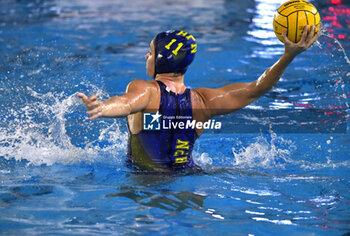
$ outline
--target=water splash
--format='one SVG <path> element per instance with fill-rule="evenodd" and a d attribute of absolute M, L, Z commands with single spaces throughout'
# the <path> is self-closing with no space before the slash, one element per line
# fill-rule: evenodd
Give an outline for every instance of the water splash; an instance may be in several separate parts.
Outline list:
<path fill-rule="evenodd" d="M 126 149 L 126 133 L 120 132 L 120 125 L 116 120 L 111 123 L 102 120 L 97 122 L 89 123 L 86 121 L 85 112 L 79 113 L 75 111 L 83 107 L 80 100 L 74 94 L 67 96 L 63 92 L 58 94 L 50 92 L 45 94 L 41 94 L 28 87 L 27 88 L 28 95 L 26 99 L 28 102 L 18 108 L 12 108 L 7 111 L 5 115 L 0 118 L 0 156 L 8 160 L 13 159 L 17 161 L 26 160 L 29 164 L 38 165 L 46 164 L 51 165 L 56 163 L 67 164 L 78 163 L 84 161 L 89 163 L 107 156 L 114 157 Z M 84 136 L 84 131 L 92 134 L 95 126 L 98 126 L 96 138 L 91 141 L 91 137 Z"/>
<path fill-rule="evenodd" d="M 234 157 L 233 165 L 242 168 L 262 168 L 266 169 L 273 168 L 285 168 L 286 163 L 291 162 L 290 156 L 292 152 L 296 148 L 293 142 L 276 135 L 271 129 L 269 136 L 262 136 L 257 137 L 256 141 L 250 144 L 246 147 L 243 147 L 238 150 L 232 149 Z"/>
<path fill-rule="evenodd" d="M 350 61 L 343 46 L 342 45 L 339 41 L 339 40 L 333 37 L 328 33 L 326 28 L 324 27 L 322 27 L 321 30 L 322 34 L 321 35 L 325 36 L 331 39 L 333 42 L 334 43 L 339 47 L 338 51 L 341 51 L 343 53 L 343 57 L 348 65 L 350 65 Z M 322 48 L 321 44 L 317 41 L 317 45 L 321 48 Z"/>
<path fill-rule="evenodd" d="M 237 150 L 233 147 L 232 151 L 234 158 L 233 166 L 237 167 L 240 169 L 249 169 L 253 170 L 260 169 L 284 169 L 293 167 L 294 168 L 306 170 L 335 169 L 344 167 L 349 169 L 350 165 L 350 160 L 342 161 L 333 161 L 330 156 L 325 156 L 325 161 L 306 160 L 296 158 L 292 157 L 297 154 L 297 147 L 292 140 L 289 140 L 279 136 L 270 129 L 270 133 L 266 136 L 261 135 L 257 137 L 255 141 L 249 144 L 245 148 L 244 146 Z"/>
<path fill-rule="evenodd" d="M 333 77 L 334 76 L 338 76 L 336 78 L 336 82 L 334 86 L 334 92 L 336 92 L 340 87 L 342 95 L 338 97 L 339 104 L 343 103 L 339 100 L 344 98 L 346 108 L 349 109 L 350 107 L 347 99 L 348 97 L 345 88 L 346 83 L 345 78 L 349 78 L 350 74 L 349 72 L 349 68 L 341 68 L 340 64 L 341 65 L 343 65 L 350 66 L 350 59 L 349 59 L 343 46 L 339 41 L 339 40 L 333 37 L 328 33 L 326 28 L 322 26 L 321 31 L 322 33 L 320 37 L 324 36 L 328 39 L 327 40 L 323 40 L 322 44 L 319 40 L 316 43 L 317 46 L 325 52 L 328 52 L 333 59 L 334 63 L 338 62 L 334 59 L 337 58 L 343 58 L 345 61 L 345 63 L 337 63 L 336 71 L 332 72 Z M 336 56 L 339 51 L 343 55 L 341 56 Z M 341 75 L 344 74 L 343 76 Z"/>
<path fill-rule="evenodd" d="M 193 152 L 193 158 L 195 163 L 203 167 L 207 166 L 211 166 L 213 162 L 212 158 L 210 157 L 208 153 L 204 153 L 206 152 L 200 154 L 197 152 Z"/>

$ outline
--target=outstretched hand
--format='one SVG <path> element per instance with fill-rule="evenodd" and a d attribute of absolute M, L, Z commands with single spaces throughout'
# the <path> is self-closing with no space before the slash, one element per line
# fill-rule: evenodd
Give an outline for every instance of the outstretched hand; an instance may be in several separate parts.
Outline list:
<path fill-rule="evenodd" d="M 87 114 L 92 116 L 88 119 L 90 120 L 93 120 L 103 115 L 103 111 L 104 105 L 98 100 L 96 95 L 93 95 L 88 98 L 84 93 L 78 93 L 78 95 L 77 96 L 82 99 L 83 102 L 88 111 Z"/>
<path fill-rule="evenodd" d="M 285 53 L 293 57 L 297 55 L 306 50 L 314 44 L 318 38 L 320 34 L 320 29 L 314 36 L 315 29 L 315 25 L 311 26 L 310 32 L 308 32 L 308 30 L 309 26 L 307 24 L 304 28 L 300 41 L 298 43 L 294 43 L 289 40 L 286 35 L 287 34 L 285 30 L 282 33 L 282 37 L 284 42 L 285 48 Z"/>

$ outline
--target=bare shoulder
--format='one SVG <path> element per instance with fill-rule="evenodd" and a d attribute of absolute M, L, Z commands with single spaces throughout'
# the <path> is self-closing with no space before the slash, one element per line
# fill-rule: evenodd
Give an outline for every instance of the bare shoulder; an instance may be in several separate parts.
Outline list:
<path fill-rule="evenodd" d="M 200 105 L 199 108 L 205 110 L 203 112 L 208 119 L 216 115 L 225 114 L 229 113 L 233 111 L 237 110 L 237 105 L 236 107 L 231 96 L 233 92 L 225 87 L 213 88 L 205 88 L 205 87 L 194 89 L 194 96 L 197 100 L 198 104 Z"/>
<path fill-rule="evenodd" d="M 132 81 L 128 84 L 126 91 L 135 90 L 144 90 L 142 91 L 149 89 L 158 89 L 158 85 L 155 80 L 147 81 L 140 79 L 136 79 Z"/>
<path fill-rule="evenodd" d="M 196 88 L 191 91 L 191 97 L 192 107 L 194 111 L 195 114 L 193 115 L 197 115 L 200 116 L 196 119 L 205 121 L 211 117 L 210 108 L 209 110 L 208 101 L 208 90 L 211 90 L 208 88 Z"/>
<path fill-rule="evenodd" d="M 211 88 L 203 87 L 199 87 L 201 88 L 197 88 L 193 90 L 203 95 L 203 96 L 207 96 L 209 93 L 216 91 L 214 90 L 217 90 L 217 88 Z"/>
<path fill-rule="evenodd" d="M 196 99 L 198 99 L 198 103 L 199 101 L 202 107 L 203 108 L 211 108 L 209 107 L 208 107 L 212 98 L 218 95 L 219 92 L 218 89 L 209 88 L 201 87 L 202 88 L 197 88 L 193 90 L 193 94 Z"/>
<path fill-rule="evenodd" d="M 127 98 L 135 104 L 136 110 L 141 111 L 147 110 L 152 110 L 151 112 L 158 109 L 160 101 L 160 90 L 159 86 L 157 82 L 153 80 L 149 81 L 141 80 L 142 79 L 137 79 L 130 82 L 127 87 L 126 92 L 123 96 Z"/>

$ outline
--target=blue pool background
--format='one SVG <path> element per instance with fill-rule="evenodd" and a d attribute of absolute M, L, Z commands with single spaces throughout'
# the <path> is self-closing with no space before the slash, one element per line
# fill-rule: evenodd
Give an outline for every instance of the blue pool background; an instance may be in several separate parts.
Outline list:
<path fill-rule="evenodd" d="M 226 1 L 222 0 L 208 1 L 92 1 L 22 1 L 6 0 L 0 2 L 0 184 L 0 234 L 81 234 L 85 235 L 104 234 L 172 234 L 297 235 L 341 235 L 350 231 L 350 177 L 350 154 L 349 118 L 343 117 L 345 128 L 338 130 L 297 132 L 301 126 L 282 113 L 305 116 L 315 110 L 324 110 L 349 115 L 349 61 L 349 4 L 345 1 L 312 1 L 320 12 L 327 36 L 322 34 L 318 44 L 297 57 L 274 89 L 246 108 L 240 119 L 249 121 L 249 132 L 245 132 L 243 124 L 238 130 L 223 130 L 218 133 L 207 132 L 199 139 L 194 152 L 195 159 L 204 169 L 203 173 L 165 176 L 135 173 L 124 165 L 127 134 L 125 119 L 101 119 L 90 123 L 86 118 L 86 111 L 76 96 L 77 92 L 96 93 L 103 99 L 122 94 L 129 82 L 136 78 L 146 79 L 144 56 L 151 40 L 158 32 L 169 29 L 182 29 L 190 32 L 197 38 L 198 51 L 194 62 L 186 75 L 186 85 L 190 87 L 215 87 L 237 82 L 246 82 L 254 80 L 278 59 L 284 48 L 272 32 L 272 20 L 274 12 L 283 1 Z M 267 115 L 264 119 L 249 112 L 263 110 L 272 111 L 277 109 L 281 114 L 282 133 L 271 125 L 276 117 Z M 221 119 L 225 123 L 233 122 L 231 115 Z M 311 116 L 309 126 L 315 120 Z M 261 130 L 267 124 L 269 129 Z"/>

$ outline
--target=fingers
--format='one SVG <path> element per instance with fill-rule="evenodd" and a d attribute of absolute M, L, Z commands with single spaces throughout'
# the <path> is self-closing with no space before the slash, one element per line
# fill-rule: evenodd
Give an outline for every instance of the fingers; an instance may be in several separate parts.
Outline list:
<path fill-rule="evenodd" d="M 289 44 L 292 42 L 288 39 L 287 35 L 287 31 L 285 30 L 283 30 L 281 35 L 283 40 L 285 44 Z"/>
<path fill-rule="evenodd" d="M 94 102 L 89 102 L 87 105 L 88 108 L 94 108 L 100 105 L 100 102 L 98 101 L 92 101 Z"/>
<path fill-rule="evenodd" d="M 320 30 L 319 30 L 316 35 L 315 32 L 316 26 L 314 25 L 312 25 L 310 31 L 310 33 L 309 31 L 306 38 L 305 36 L 308 28 L 307 28 L 308 26 L 305 27 L 303 33 L 302 37 L 298 44 L 299 45 L 303 47 L 304 49 L 305 50 L 312 46 L 313 44 L 317 39 L 320 33 Z"/>
<path fill-rule="evenodd" d="M 97 96 L 95 94 L 89 97 L 89 102 L 92 102 L 97 100 Z"/>
<path fill-rule="evenodd" d="M 82 102 L 92 102 L 97 100 L 97 96 L 95 94 L 89 97 L 89 98 L 83 93 L 79 93 L 76 95 L 84 101 Z"/>
<path fill-rule="evenodd" d="M 311 29 L 306 40 L 306 43 L 309 44 L 309 43 L 312 39 L 314 34 L 315 29 L 315 25 L 313 25 L 312 24 Z M 305 29 L 304 30 L 305 32 Z"/>
<path fill-rule="evenodd" d="M 78 93 L 78 95 L 77 96 L 83 100 L 83 102 L 87 101 L 88 100 L 87 96 L 83 93 Z"/>
<path fill-rule="evenodd" d="M 99 106 L 100 104 L 101 103 L 97 100 L 97 96 L 95 95 L 93 95 L 89 97 L 86 102 L 85 105 L 89 111 L 90 110 L 91 110 Z"/>
<path fill-rule="evenodd" d="M 84 93 L 78 93 L 78 95 L 77 96 L 82 99 L 83 102 L 87 109 L 91 110 L 92 109 L 98 106 L 99 106 L 100 102 L 98 100 L 96 95 L 93 95 L 88 98 Z"/>
<path fill-rule="evenodd" d="M 98 100 L 96 95 L 93 95 L 88 98 L 84 93 L 78 93 L 77 96 L 82 99 L 83 102 L 86 107 L 89 111 L 86 113 L 90 116 L 89 120 L 93 120 L 102 116 L 103 114 L 103 106 L 101 102 L 99 101 Z"/>
<path fill-rule="evenodd" d="M 312 38 L 309 42 L 309 47 L 314 44 L 317 40 L 321 33 L 321 30 L 318 30 L 318 31 Z"/>
<path fill-rule="evenodd" d="M 300 40 L 299 43 L 300 44 L 304 43 L 307 37 L 308 31 L 308 25 L 306 25 L 303 30 L 303 32 Z"/>
<path fill-rule="evenodd" d="M 301 38 L 299 42 L 298 43 L 294 43 L 289 40 L 286 35 L 286 31 L 283 31 L 281 36 L 282 36 L 284 42 L 285 50 L 286 55 L 290 55 L 294 57 L 295 56 L 308 49 L 317 39 L 319 35 L 320 29 L 316 35 L 314 35 L 315 29 L 316 31 L 316 26 L 314 25 L 311 26 L 310 31 L 308 30 L 310 26 L 306 25 L 303 30 Z"/>
<path fill-rule="evenodd" d="M 319 35 L 319 33 L 315 35 L 315 31 L 316 27 L 313 23 L 313 25 L 311 25 L 310 31 L 308 30 L 309 26 L 307 24 L 304 28 L 301 39 L 297 44 L 299 48 L 303 50 L 301 51 L 304 51 L 310 47 L 317 39 Z"/>
<path fill-rule="evenodd" d="M 102 116 L 103 112 L 103 107 L 101 106 L 99 106 L 95 108 L 90 111 L 87 112 L 88 115 L 92 115 L 91 116 L 89 119 L 89 120 L 93 120 Z"/>

